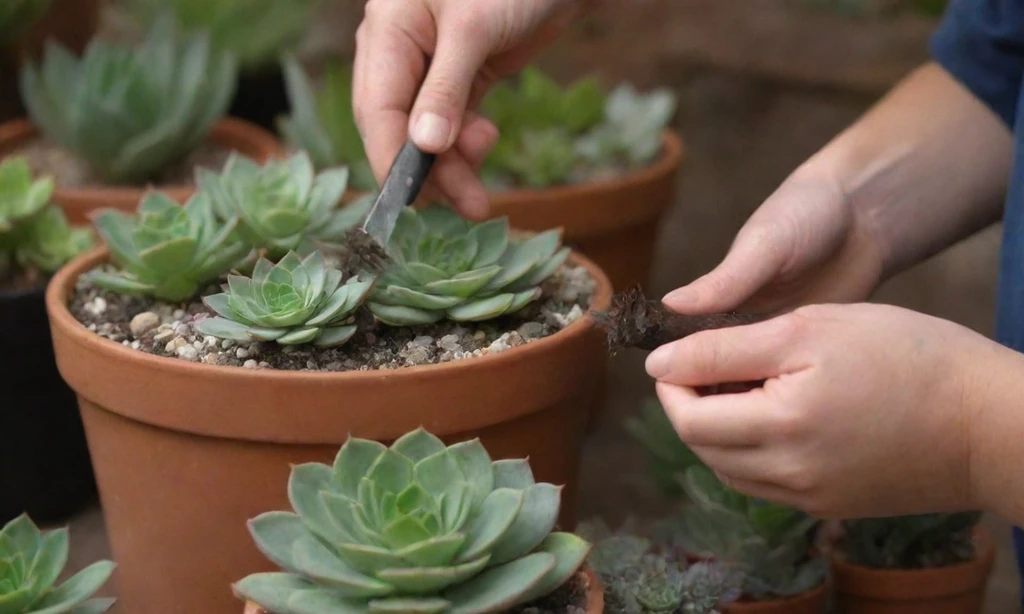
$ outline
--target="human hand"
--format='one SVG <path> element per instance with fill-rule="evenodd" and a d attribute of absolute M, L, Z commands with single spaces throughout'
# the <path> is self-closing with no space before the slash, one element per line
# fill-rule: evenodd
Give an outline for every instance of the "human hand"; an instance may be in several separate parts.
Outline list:
<path fill-rule="evenodd" d="M 368 0 L 364 19 L 357 32 L 353 99 L 354 111 L 370 162 L 379 181 L 383 180 L 403 143 L 409 138 L 422 150 L 439 154 L 425 190 L 452 203 L 467 217 L 479 219 L 488 214 L 487 194 L 476 173 L 499 136 L 495 125 L 473 111 L 489 87 L 501 78 L 519 71 L 542 48 L 559 35 L 587 0 Z"/>
<path fill-rule="evenodd" d="M 857 212 L 838 182 L 819 169 L 800 169 L 791 176 L 762 204 L 742 227 L 725 259 L 712 271 L 689 284 L 668 294 L 664 299 L 666 306 L 680 313 L 699 314 L 740 310 L 758 313 L 779 313 L 805 304 L 855 302 L 865 300 L 880 282 L 883 268 L 882 254 L 868 220 Z"/>
<path fill-rule="evenodd" d="M 702 332 L 661 347 L 648 357 L 647 372 L 658 380 L 657 392 L 681 439 L 730 486 L 746 494 L 791 505 L 823 518 L 865 517 L 972 509 L 977 503 L 971 481 L 972 435 L 981 370 L 991 368 L 994 353 L 1009 351 L 967 329 L 942 320 L 888 305 L 814 305 L 753 325 Z M 766 379 L 764 386 L 744 393 L 698 396 L 695 387 Z"/>

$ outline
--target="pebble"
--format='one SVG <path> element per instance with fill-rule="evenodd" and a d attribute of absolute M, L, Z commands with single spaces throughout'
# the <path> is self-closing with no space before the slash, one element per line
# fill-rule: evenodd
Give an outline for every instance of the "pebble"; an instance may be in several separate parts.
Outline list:
<path fill-rule="evenodd" d="M 186 339 L 179 336 L 174 338 L 166 344 L 165 349 L 166 353 L 176 353 L 178 349 L 189 345 Z"/>
<path fill-rule="evenodd" d="M 544 332 L 544 325 L 539 322 L 526 322 L 519 327 L 517 331 L 522 338 L 527 339 L 534 339 L 542 337 Z"/>
<path fill-rule="evenodd" d="M 200 350 L 204 348 L 204 344 L 202 340 L 197 340 L 192 343 L 192 344 L 195 349 Z"/>
<path fill-rule="evenodd" d="M 413 348 L 420 347 L 425 348 L 433 346 L 434 340 L 431 336 L 424 336 L 420 335 L 422 336 L 418 336 L 408 343 L 408 348 Z"/>
<path fill-rule="evenodd" d="M 242 366 L 249 369 L 254 369 L 258 367 L 258 364 L 256 360 L 250 359 L 244 362 Z"/>
<path fill-rule="evenodd" d="M 404 355 L 405 360 L 407 364 L 412 366 L 426 364 L 430 359 L 430 354 L 426 348 L 419 346 L 414 347 Z"/>
<path fill-rule="evenodd" d="M 202 357 L 202 362 L 206 364 L 217 364 L 220 356 L 220 352 L 210 352 Z"/>
<path fill-rule="evenodd" d="M 473 335 L 474 340 L 481 341 L 482 341 L 487 338 L 486 337 L 486 333 L 482 330 L 477 330 Z"/>
<path fill-rule="evenodd" d="M 193 361 L 198 358 L 198 350 L 194 347 L 190 345 L 182 345 L 176 349 L 176 353 L 178 357 L 183 359 Z"/>
<path fill-rule="evenodd" d="M 225 339 L 220 342 L 220 344 L 221 348 L 227 350 L 225 349 L 229 349 L 235 345 L 235 341 L 231 339 Z"/>
<path fill-rule="evenodd" d="M 218 343 L 218 339 L 212 336 L 208 335 L 204 337 L 203 342 L 204 345 L 211 348 L 216 347 Z"/>
<path fill-rule="evenodd" d="M 240 347 L 236 349 L 235 356 L 239 359 L 247 359 L 250 355 L 250 351 L 246 348 Z"/>
<path fill-rule="evenodd" d="M 130 347 L 135 350 L 139 350 L 141 348 L 141 344 L 139 340 L 134 340 L 136 341 L 132 341 Z"/>
<path fill-rule="evenodd" d="M 105 299 L 99 296 L 98 296 L 93 299 L 84 305 L 85 310 L 95 316 L 99 316 L 105 312 L 107 308 L 107 303 Z"/>
<path fill-rule="evenodd" d="M 185 315 L 185 311 L 181 309 L 177 309 L 173 311 L 172 315 L 173 319 L 177 320 L 181 320 Z"/>
<path fill-rule="evenodd" d="M 129 325 L 130 331 L 135 338 L 139 338 L 158 327 L 160 323 L 160 318 L 155 312 L 147 311 L 138 314 L 132 318 Z"/>
<path fill-rule="evenodd" d="M 155 342 L 161 343 L 175 335 L 175 332 L 172 330 L 165 330 L 156 334 L 153 338 Z"/>
<path fill-rule="evenodd" d="M 459 336 L 454 334 L 450 334 L 441 338 L 438 342 L 438 346 L 442 349 L 447 351 L 456 352 L 462 350 Z"/>

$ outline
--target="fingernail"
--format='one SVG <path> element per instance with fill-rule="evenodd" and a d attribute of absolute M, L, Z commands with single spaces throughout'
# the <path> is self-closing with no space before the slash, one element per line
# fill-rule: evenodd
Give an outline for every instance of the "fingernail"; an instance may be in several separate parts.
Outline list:
<path fill-rule="evenodd" d="M 658 348 L 649 355 L 646 360 L 645 367 L 648 374 L 655 379 L 660 379 L 669 373 L 671 367 L 672 349 L 670 346 L 666 345 Z"/>
<path fill-rule="evenodd" d="M 433 113 L 422 113 L 417 120 L 413 128 L 411 136 L 415 144 L 422 149 L 437 150 L 443 149 L 448 143 L 451 130 L 450 122 L 445 118 Z"/>
<path fill-rule="evenodd" d="M 673 291 L 663 297 L 664 302 L 684 305 L 696 303 L 698 299 L 698 293 L 687 286 Z"/>

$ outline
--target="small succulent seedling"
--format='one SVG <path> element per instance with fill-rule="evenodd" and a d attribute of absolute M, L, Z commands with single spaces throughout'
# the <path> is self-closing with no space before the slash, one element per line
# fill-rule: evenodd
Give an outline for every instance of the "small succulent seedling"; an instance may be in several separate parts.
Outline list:
<path fill-rule="evenodd" d="M 761 600 L 793 596 L 820 586 L 826 578 L 827 564 L 823 558 L 812 555 L 811 550 L 820 522 L 800 511 L 746 496 L 726 488 L 706 466 L 692 466 L 686 472 L 684 487 L 693 504 L 681 510 L 673 536 L 674 545 L 690 554 L 727 561 L 743 572 L 743 595 L 749 599 Z"/>
<path fill-rule="evenodd" d="M 129 5 L 144 23 L 152 23 L 169 10 L 183 29 L 190 31 L 208 31 L 213 42 L 238 57 L 244 69 L 257 69 L 276 61 L 280 54 L 299 44 L 313 10 L 320 0 L 215 0 L 132 0 Z"/>
<path fill-rule="evenodd" d="M 604 111 L 605 117 L 602 123 L 578 142 L 577 146 L 580 154 L 595 167 L 608 167 L 622 160 L 627 167 L 636 167 L 652 161 L 661 150 L 663 132 L 675 113 L 676 103 L 674 94 L 665 87 L 648 93 L 640 93 L 629 84 L 622 84 L 609 95 Z"/>
<path fill-rule="evenodd" d="M 0 278 L 4 278 L 15 268 L 23 270 L 34 269 L 45 274 L 52 274 L 66 262 L 92 245 L 92 235 L 89 230 L 73 228 L 69 225 L 62 211 L 49 202 L 54 188 L 53 181 L 47 178 L 33 180 L 30 168 L 26 161 L 19 157 L 11 157 L 0 163 Z"/>
<path fill-rule="evenodd" d="M 570 249 L 561 247 L 560 231 L 549 231 L 525 240 L 510 238 L 508 220 L 504 218 L 474 224 L 460 217 L 451 208 L 435 205 L 419 211 L 410 208 L 403 210 L 391 239 L 388 251 L 393 263 L 380 277 L 368 303 L 371 312 L 383 323 L 395 326 L 429 324 L 446 318 L 457 321 L 481 321 L 516 312 L 541 296 L 540 284 L 554 273 L 567 258 Z"/>
<path fill-rule="evenodd" d="M 274 614 L 392 614 L 489 614 L 540 598 L 567 582 L 580 568 L 591 546 L 572 534 L 552 532 L 559 510 L 561 487 L 535 482 L 527 460 L 492 460 L 478 439 L 448 446 L 421 428 L 398 439 L 390 448 L 373 441 L 350 437 L 331 466 L 315 463 L 293 466 L 288 491 L 294 512 L 267 512 L 249 522 L 250 531 L 259 549 L 286 572 L 253 574 L 234 585 L 235 593 Z"/>
<path fill-rule="evenodd" d="M 201 190 L 207 193 L 219 217 L 223 220 L 239 219 L 238 229 L 241 237 L 253 247 L 264 249 L 270 259 L 277 260 L 292 249 L 307 255 L 316 249 L 316 243 L 335 243 L 341 241 L 347 231 L 359 223 L 372 205 L 372 199 L 367 197 L 345 206 L 339 205 L 347 186 L 348 172 L 344 167 L 328 169 L 317 174 L 310 158 L 304 151 L 283 160 L 270 160 L 261 166 L 238 154 L 233 153 L 220 174 L 206 169 L 197 169 L 197 181 Z"/>
<path fill-rule="evenodd" d="M 344 165 L 350 170 L 350 187 L 363 191 L 372 191 L 378 187 L 369 164 L 355 120 L 352 104 L 352 68 L 339 64 L 331 64 L 326 68 L 320 88 L 316 90 L 296 58 L 287 58 L 282 64 L 292 114 L 279 120 L 280 131 L 292 146 L 308 152 L 317 168 L 321 169 Z"/>
<path fill-rule="evenodd" d="M 102 179 L 112 183 L 139 183 L 151 179 L 157 172 L 180 159 L 198 146 L 227 108 L 236 85 L 237 66 L 234 56 L 212 49 L 208 38 L 202 33 L 180 36 L 170 19 L 159 20 L 148 33 L 145 42 L 138 48 L 93 38 L 81 59 L 57 43 L 48 42 L 41 64 L 27 63 L 21 71 L 21 94 L 31 118 L 44 134 L 86 161 Z"/>
<path fill-rule="evenodd" d="M 982 516 L 978 511 L 948 514 L 928 514 L 900 517 L 863 519 L 843 521 L 844 534 L 841 544 L 841 550 L 848 561 L 856 565 L 886 569 L 914 569 L 938 567 L 958 564 L 972 559 L 976 556 L 973 531 Z"/>
<path fill-rule="evenodd" d="M 61 584 L 57 584 L 68 558 L 69 541 L 67 528 L 41 532 L 28 516 L 23 515 L 8 523 L 0 532 L 0 614 L 101 614 L 113 605 L 115 599 L 91 598 L 109 578 L 115 565 L 108 561 L 99 561 L 87 567 Z"/>
<path fill-rule="evenodd" d="M 226 292 L 205 297 L 204 301 L 218 316 L 200 321 L 196 327 L 201 333 L 219 338 L 243 341 L 273 341 L 286 345 L 309 343 L 322 347 L 333 347 L 343 344 L 353 336 L 358 327 L 348 322 L 352 313 L 362 304 L 374 282 L 353 277 L 342 284 L 342 272 L 327 267 L 321 252 L 315 252 L 304 259 L 290 251 L 276 266 L 262 257 L 256 264 L 252 278 L 235 275 L 228 275 Z"/>
<path fill-rule="evenodd" d="M 0 3 L 0 46 L 11 42 L 40 19 L 50 7 L 51 0 L 5 0 Z"/>
<path fill-rule="evenodd" d="M 201 288 L 238 264 L 251 252 L 251 248 L 236 237 L 237 218 L 219 223 L 207 194 L 199 190 L 183 207 L 161 192 L 151 192 L 145 196 L 136 214 L 131 215 L 115 210 L 102 210 L 93 217 L 97 230 L 109 249 L 113 260 L 121 269 L 114 272 L 97 270 L 88 274 L 92 281 L 102 287 L 122 293 L 147 295 L 166 301 L 184 301 L 194 296 Z"/>
<path fill-rule="evenodd" d="M 679 437 L 658 400 L 652 398 L 645 402 L 638 417 L 630 417 L 625 424 L 627 431 L 644 446 L 649 456 L 649 463 L 656 482 L 665 493 L 675 496 L 684 496 L 685 492 L 680 479 L 691 466 L 703 464 L 699 458 Z"/>

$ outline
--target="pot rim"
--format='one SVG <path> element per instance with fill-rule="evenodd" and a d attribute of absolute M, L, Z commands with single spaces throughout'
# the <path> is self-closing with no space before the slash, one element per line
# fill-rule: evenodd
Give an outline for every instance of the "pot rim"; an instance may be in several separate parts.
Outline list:
<path fill-rule="evenodd" d="M 379 381 L 383 373 L 396 383 L 432 375 L 487 367 L 497 362 L 512 359 L 524 359 L 540 354 L 569 337 L 579 337 L 589 333 L 597 326 L 589 311 L 607 309 L 610 305 L 612 293 L 611 284 L 604 272 L 593 262 L 575 251 L 571 252 L 567 262 L 584 267 L 597 284 L 590 305 L 583 316 L 562 330 L 541 339 L 499 353 L 442 363 L 404 367 L 398 369 L 334 372 L 318 372 L 269 369 L 252 370 L 234 366 L 194 363 L 176 358 L 160 356 L 131 348 L 93 333 L 73 317 L 68 307 L 68 301 L 73 294 L 75 284 L 80 276 L 100 263 L 108 260 L 109 253 L 105 246 L 100 246 L 75 258 L 59 270 L 48 282 L 45 296 L 47 312 L 52 326 L 76 344 L 111 359 L 124 359 L 165 372 L 175 372 L 184 376 L 200 374 L 217 375 L 227 380 L 245 381 L 256 375 L 269 381 L 303 381 L 313 384 L 328 382 L 362 382 Z"/>
<path fill-rule="evenodd" d="M 815 587 L 799 594 L 776 599 L 755 601 L 733 601 L 722 606 L 723 612 L 738 614 L 755 614 L 759 612 L 784 612 L 793 606 L 821 598 L 830 588 L 830 582 L 827 578 Z"/>

